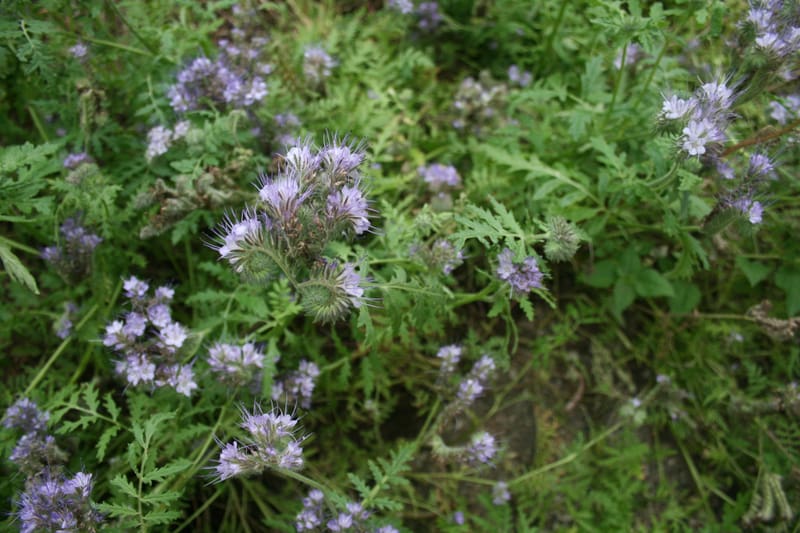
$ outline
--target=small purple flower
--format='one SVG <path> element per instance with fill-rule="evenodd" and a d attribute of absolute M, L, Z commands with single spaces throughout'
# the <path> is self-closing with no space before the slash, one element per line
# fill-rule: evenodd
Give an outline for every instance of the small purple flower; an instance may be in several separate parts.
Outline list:
<path fill-rule="evenodd" d="M 129 384 L 133 386 L 137 386 L 141 383 L 148 384 L 153 383 L 155 378 L 156 366 L 145 354 L 132 354 L 127 356 L 124 360 L 118 362 L 115 369 L 118 375 L 123 375 Z"/>
<path fill-rule="evenodd" d="M 387 0 L 387 7 L 400 13 L 405 15 L 413 13 L 414 6 L 411 0 Z"/>
<path fill-rule="evenodd" d="M 212 371 L 223 381 L 235 385 L 242 385 L 252 382 L 263 367 L 265 356 L 263 352 L 257 348 L 255 344 L 249 343 L 239 346 L 233 344 L 215 343 L 209 350 L 209 356 L 208 361 Z"/>
<path fill-rule="evenodd" d="M 508 75 L 509 81 L 518 85 L 521 87 L 527 87 L 532 81 L 532 74 L 528 71 L 520 71 L 519 67 L 515 64 L 512 64 L 509 68 L 507 73 Z"/>
<path fill-rule="evenodd" d="M 335 68 L 339 63 L 332 57 L 319 45 L 310 45 L 305 48 L 303 56 L 304 61 L 303 66 L 303 71 L 305 76 L 312 84 L 317 85 L 321 84 L 326 78 L 330 77 L 333 68 Z"/>
<path fill-rule="evenodd" d="M 123 282 L 123 287 L 126 297 L 132 300 L 140 300 L 145 297 L 149 288 L 149 284 L 140 280 L 134 276 L 132 276 Z"/>
<path fill-rule="evenodd" d="M 89 51 L 88 46 L 82 42 L 78 42 L 73 46 L 69 48 L 70 54 L 75 58 L 81 60 L 85 59 Z"/>
<path fill-rule="evenodd" d="M 668 97 L 664 97 L 661 114 L 664 119 L 671 120 L 679 120 L 684 118 L 692 112 L 696 105 L 694 98 L 686 99 L 679 98 L 675 94 Z"/>
<path fill-rule="evenodd" d="M 462 355 L 462 346 L 454 344 L 441 347 L 435 356 L 441 359 L 440 375 L 449 375 L 454 371 Z"/>
<path fill-rule="evenodd" d="M 327 205 L 327 215 L 332 222 L 347 221 L 351 225 L 353 230 L 356 235 L 362 234 L 368 230 L 370 226 L 368 218 L 368 206 L 366 198 L 357 186 L 349 186 L 345 185 L 341 190 L 335 191 L 328 196 Z"/>
<path fill-rule="evenodd" d="M 361 285 L 362 281 L 362 277 L 356 272 L 353 264 L 349 263 L 345 263 L 342 267 L 340 274 L 336 278 L 340 289 L 346 296 L 349 300 L 351 305 L 356 308 L 360 308 L 363 304 L 364 289 Z"/>
<path fill-rule="evenodd" d="M 299 532 L 310 531 L 314 531 L 323 524 L 323 511 L 324 494 L 319 489 L 312 489 L 307 496 L 302 500 L 303 506 L 302 510 L 298 514 L 295 519 L 296 530 Z"/>
<path fill-rule="evenodd" d="M 122 329 L 122 332 L 126 339 L 134 339 L 143 335 L 145 331 L 147 322 L 146 318 L 142 314 L 134 312 L 126 314 L 125 324 Z"/>
<path fill-rule="evenodd" d="M 705 83 L 700 88 L 703 100 L 707 104 L 713 107 L 714 109 L 725 110 L 729 109 L 733 101 L 733 90 L 728 87 L 725 81 L 719 80 Z"/>
<path fill-rule="evenodd" d="M 484 388 L 481 382 L 477 378 L 468 377 L 460 383 L 456 398 L 459 405 L 466 406 L 472 404 L 483 392 Z"/>
<path fill-rule="evenodd" d="M 223 480 L 236 475 L 247 475 L 260 473 L 265 469 L 274 467 L 295 470 L 301 468 L 303 464 L 301 443 L 305 437 L 296 435 L 298 420 L 287 414 L 281 412 L 276 408 L 265 414 L 257 404 L 251 413 L 242 408 L 242 422 L 240 426 L 249 434 L 239 442 L 235 441 L 224 446 L 215 469 L 219 480 Z"/>
<path fill-rule="evenodd" d="M 266 204 L 270 211 L 270 215 L 275 219 L 287 221 L 293 217 L 301 204 L 309 196 L 309 191 L 301 192 L 301 185 L 298 179 L 292 176 L 284 176 L 273 179 L 266 177 L 262 177 L 261 187 L 259 191 L 259 197 Z"/>
<path fill-rule="evenodd" d="M 159 338 L 164 347 L 171 351 L 177 350 L 182 346 L 188 335 L 184 327 L 180 324 L 176 322 L 173 322 L 160 329 Z"/>
<path fill-rule="evenodd" d="M 453 523 L 460 526 L 465 524 L 465 517 L 463 512 L 461 511 L 455 511 L 453 514 L 452 519 Z"/>
<path fill-rule="evenodd" d="M 716 124 L 706 119 L 691 120 L 683 130 L 682 143 L 682 147 L 685 152 L 691 156 L 700 156 L 706 153 L 709 146 L 710 145 L 719 143 L 725 139 L 725 134 Z"/>
<path fill-rule="evenodd" d="M 498 256 L 498 266 L 496 272 L 499 279 L 508 283 L 511 287 L 513 292 L 518 295 L 523 295 L 536 288 L 542 288 L 542 274 L 538 267 L 537 261 L 534 257 L 528 256 L 520 263 L 516 263 L 512 260 L 514 256 L 510 249 L 506 248 Z"/>
<path fill-rule="evenodd" d="M 756 177 L 771 175 L 774 170 L 774 164 L 768 157 L 760 153 L 755 153 L 751 155 L 749 162 L 748 175 Z"/>
<path fill-rule="evenodd" d="M 421 30 L 428 32 L 435 30 L 439 25 L 443 19 L 439 11 L 438 3 L 434 1 L 426 1 L 419 4 L 417 8 L 417 14 L 419 18 L 418 25 Z"/>
<path fill-rule="evenodd" d="M 163 328 L 172 322 L 170 307 L 166 304 L 153 304 L 147 308 L 147 318 L 157 328 Z"/>
<path fill-rule="evenodd" d="M 35 402 L 25 397 L 19 399 L 7 409 L 2 421 L 4 427 L 12 429 L 19 429 L 26 433 L 43 433 L 46 429 L 47 423 L 50 417 L 49 412 L 44 412 L 40 410 Z"/>
<path fill-rule="evenodd" d="M 103 517 L 93 508 L 90 498 L 93 483 L 91 474 L 80 472 L 70 479 L 62 475 L 56 476 L 47 469 L 39 475 L 31 478 L 27 484 L 17 503 L 19 508 L 15 514 L 20 522 L 20 531 L 27 533 L 38 531 L 56 531 L 60 532 L 83 531 L 98 531 Z"/>
<path fill-rule="evenodd" d="M 72 170 L 85 163 L 88 163 L 92 161 L 91 157 L 85 152 L 81 152 L 77 153 L 71 153 L 67 155 L 63 161 L 63 166 L 68 169 Z"/>
<path fill-rule="evenodd" d="M 148 162 L 158 156 L 165 154 L 168 150 L 173 139 L 173 133 L 170 129 L 163 126 L 157 126 L 148 131 L 148 146 L 146 152 L 146 158 Z"/>
<path fill-rule="evenodd" d="M 742 212 L 743 215 L 747 217 L 750 223 L 754 225 L 762 223 L 763 213 L 763 206 L 759 201 L 755 201 L 749 198 L 745 197 L 732 202 L 731 206 Z"/>
<path fill-rule="evenodd" d="M 285 402 L 291 403 L 296 402 L 305 409 L 310 408 L 314 389 L 316 384 L 316 380 L 320 373 L 319 367 L 315 363 L 305 360 L 301 360 L 297 371 L 291 373 L 283 379 L 273 385 L 272 396 L 273 401 L 278 401 L 283 398 Z"/>
<path fill-rule="evenodd" d="M 194 379 L 194 373 L 191 365 L 180 365 L 176 364 L 165 369 L 166 378 L 155 382 L 159 386 L 169 386 L 173 388 L 179 393 L 185 396 L 190 397 L 193 390 L 199 388 Z"/>
<path fill-rule="evenodd" d="M 494 505 L 502 505 L 510 501 L 511 496 L 507 482 L 503 481 L 499 481 L 492 487 L 492 501 Z"/>
<path fill-rule="evenodd" d="M 490 463 L 497 453 L 497 447 L 495 439 L 492 435 L 487 432 L 481 432 L 473 435 L 470 444 L 466 447 L 465 460 L 471 464 L 486 464 Z"/>
<path fill-rule="evenodd" d="M 420 166 L 417 171 L 423 178 L 425 182 L 429 184 L 429 188 L 433 191 L 438 191 L 450 187 L 457 187 L 461 184 L 461 179 L 456 169 L 452 166 L 447 166 L 437 163 L 426 166 Z"/>

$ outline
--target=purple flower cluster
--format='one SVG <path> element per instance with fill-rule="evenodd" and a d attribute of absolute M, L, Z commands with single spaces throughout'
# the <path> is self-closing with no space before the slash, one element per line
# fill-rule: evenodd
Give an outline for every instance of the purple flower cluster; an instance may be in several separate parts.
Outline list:
<path fill-rule="evenodd" d="M 454 344 L 441 347 L 435 356 L 441 360 L 439 372 L 441 378 L 445 378 L 453 374 L 461 358 L 463 348 L 459 345 Z"/>
<path fill-rule="evenodd" d="M 791 59 L 800 48 L 800 28 L 798 24 L 800 16 L 796 9 L 788 17 L 782 1 L 778 0 L 768 0 L 764 1 L 751 1 L 747 17 L 743 23 L 744 27 L 751 27 L 754 31 L 754 45 L 757 50 L 766 54 L 768 58 L 774 61 L 781 61 Z"/>
<path fill-rule="evenodd" d="M 780 101 L 776 101 L 770 102 L 770 117 L 777 121 L 779 124 L 783 125 L 787 124 L 790 120 L 794 120 L 800 112 L 800 95 L 796 94 L 792 94 L 787 96 Z"/>
<path fill-rule="evenodd" d="M 81 152 L 77 153 L 70 153 L 64 158 L 63 163 L 64 168 L 71 170 L 75 169 L 79 166 L 85 163 L 90 163 L 93 159 L 85 152 Z"/>
<path fill-rule="evenodd" d="M 260 381 L 265 358 L 265 354 L 253 343 L 246 343 L 242 345 L 229 344 L 216 342 L 209 350 L 208 362 L 213 373 L 217 375 L 220 381 L 231 386 L 246 386 Z"/>
<path fill-rule="evenodd" d="M 46 470 L 39 475 L 28 480 L 25 490 L 20 496 L 18 503 L 19 508 L 15 514 L 20 522 L 20 532 L 31 533 L 43 531 L 74 532 L 82 532 L 91 533 L 99 530 L 102 517 L 93 507 L 91 501 L 91 493 L 93 486 L 92 475 L 81 471 L 70 478 L 60 475 L 56 475 Z"/>
<path fill-rule="evenodd" d="M 332 70 L 338 65 L 338 61 L 328 54 L 326 50 L 320 45 L 310 45 L 305 47 L 303 54 L 303 72 L 306 79 L 312 86 L 320 86 L 332 74 Z"/>
<path fill-rule="evenodd" d="M 454 269 L 461 265 L 464 259 L 464 255 L 462 250 L 456 250 L 455 246 L 448 240 L 444 238 L 436 239 L 431 245 L 415 245 L 411 247 L 410 254 L 420 258 L 431 270 L 439 270 L 446 275 L 450 275 Z"/>
<path fill-rule="evenodd" d="M 420 3 L 417 8 L 416 13 L 418 17 L 418 26 L 420 30 L 427 32 L 434 31 L 440 24 L 443 18 L 439 11 L 438 3 L 434 1 L 426 1 Z"/>
<path fill-rule="evenodd" d="M 484 131 L 498 125 L 502 120 L 501 112 L 505 106 L 509 89 L 506 84 L 495 81 L 487 71 L 482 71 L 477 80 L 472 77 L 467 77 L 461 82 L 454 98 L 453 106 L 456 116 L 452 123 L 453 127 L 459 130 L 470 128 L 475 135 L 482 135 Z"/>
<path fill-rule="evenodd" d="M 512 64 L 507 71 L 509 82 L 523 88 L 529 86 L 533 80 L 532 75 L 529 71 L 521 71 L 516 64 Z"/>
<path fill-rule="evenodd" d="M 352 264 L 340 264 L 325 259 L 321 254 L 333 239 L 350 238 L 366 233 L 371 227 L 369 219 L 371 212 L 358 168 L 364 160 L 364 146 L 334 139 L 316 151 L 307 141 L 291 147 L 283 157 L 283 164 L 279 174 L 272 176 L 262 176 L 258 185 L 260 202 L 254 207 L 245 209 L 238 218 L 228 217 L 217 229 L 218 243 L 214 247 L 222 258 L 228 261 L 237 272 L 250 279 L 261 280 L 286 275 L 304 298 L 307 310 L 322 320 L 334 320 L 350 307 L 360 307 L 363 301 L 362 279 Z M 299 276 L 307 277 L 305 282 L 297 280 Z"/>
<path fill-rule="evenodd" d="M 344 506 L 344 510 L 332 516 L 326 512 L 326 505 L 324 493 L 318 489 L 312 489 L 307 496 L 302 499 L 302 508 L 295 518 L 296 532 L 318 532 L 325 531 L 340 532 L 345 531 L 364 532 L 368 531 L 366 521 L 372 515 L 358 502 L 347 502 Z M 385 525 L 371 530 L 375 533 L 399 533 L 397 529 L 390 525 Z"/>
<path fill-rule="evenodd" d="M 470 372 L 460 384 L 456 394 L 456 404 L 458 404 L 460 410 L 470 405 L 483 393 L 485 384 L 494 373 L 496 369 L 496 365 L 493 359 L 488 355 L 484 354 L 473 366 Z"/>
<path fill-rule="evenodd" d="M 298 436 L 298 419 L 275 408 L 268 412 L 263 412 L 260 406 L 256 405 L 251 413 L 242 408 L 242 422 L 239 426 L 248 433 L 241 440 L 228 443 L 223 446 L 215 470 L 217 478 L 221 481 L 239 475 L 247 475 L 258 474 L 269 468 L 277 468 L 291 470 L 298 470 L 303 466 L 302 449 L 301 444 L 306 436 Z"/>
<path fill-rule="evenodd" d="M 81 226 L 78 218 L 67 218 L 60 228 L 62 239 L 61 245 L 45 247 L 41 253 L 41 257 L 52 265 L 61 276 L 70 281 L 77 281 L 86 277 L 90 273 L 92 256 L 95 249 L 103 240 L 97 235 L 89 232 L 85 227 Z"/>
<path fill-rule="evenodd" d="M 398 12 L 401 14 L 409 14 L 413 13 L 414 9 L 414 3 L 410 0 L 388 0 L 386 4 L 388 8 Z"/>
<path fill-rule="evenodd" d="M 269 92 L 264 77 L 272 72 L 272 66 L 263 60 L 263 52 L 268 40 L 262 37 L 247 38 L 244 32 L 233 30 L 231 40 L 225 39 L 218 41 L 220 52 L 215 62 L 203 57 L 194 58 L 177 76 L 177 83 L 170 87 L 168 94 L 172 108 L 179 113 L 211 107 L 247 108 L 263 100 Z"/>
<path fill-rule="evenodd" d="M 496 455 L 498 450 L 495 438 L 489 432 L 480 432 L 473 435 L 469 444 L 466 448 L 462 459 L 467 463 L 475 465 L 482 464 L 489 464 Z"/>
<path fill-rule="evenodd" d="M 188 396 L 197 388 L 191 364 L 180 364 L 179 351 L 189 336 L 189 331 L 179 323 L 172 319 L 169 305 L 174 295 L 174 290 L 167 286 L 158 287 L 154 292 L 153 296 L 149 296 L 149 284 L 132 276 L 124 282 L 123 287 L 133 309 L 120 320 L 115 320 L 106 326 L 103 344 L 118 353 L 122 358 L 116 361 L 115 370 L 131 386 L 143 385 L 151 388 L 160 387 L 173 387 L 178 393 Z"/>
<path fill-rule="evenodd" d="M 284 147 L 288 147 L 295 146 L 303 142 L 297 133 L 302 124 L 299 118 L 291 112 L 276 114 L 273 119 L 275 127 L 275 139 L 279 146 Z"/>
<path fill-rule="evenodd" d="M 499 481 L 492 487 L 492 501 L 494 505 L 502 505 L 509 502 L 511 498 L 511 496 L 507 482 L 503 481 Z"/>
<path fill-rule="evenodd" d="M 511 288 L 513 293 L 518 296 L 523 296 L 533 289 L 542 288 L 542 279 L 543 275 L 539 269 L 536 258 L 529 256 L 519 263 L 514 261 L 514 253 L 506 247 L 498 256 L 498 265 L 496 272 L 499 279 L 508 283 Z"/>
<path fill-rule="evenodd" d="M 79 309 L 75 303 L 71 302 L 66 302 L 64 305 L 64 311 L 57 321 L 53 324 L 53 328 L 59 338 L 64 339 L 72 333 L 73 321 L 77 316 Z"/>
<path fill-rule="evenodd" d="M 684 99 L 674 95 L 665 98 L 662 105 L 661 118 L 666 121 L 677 121 L 684 125 L 679 142 L 682 150 L 689 156 L 704 157 L 708 159 L 715 159 L 721 148 L 724 141 L 728 139 L 727 130 L 732 116 L 731 107 L 735 99 L 735 94 L 726 81 L 721 79 L 702 84 L 689 99 Z"/>
<path fill-rule="evenodd" d="M 88 46 L 82 42 L 77 42 L 75 45 L 69 48 L 69 51 L 72 56 L 80 61 L 84 61 L 87 57 L 89 50 Z"/>
<path fill-rule="evenodd" d="M 446 166 L 438 163 L 434 163 L 427 166 L 419 166 L 418 173 L 428 185 L 432 192 L 437 192 L 460 186 L 461 179 L 455 167 L 448 165 Z"/>
<path fill-rule="evenodd" d="M 636 43 L 629 43 L 625 49 L 625 67 L 634 67 L 645 55 L 644 50 Z M 614 59 L 613 64 L 616 69 L 620 69 L 622 66 L 622 50 L 620 50 Z"/>
<path fill-rule="evenodd" d="M 305 409 L 310 409 L 314 389 L 316 384 L 316 380 L 320 374 L 319 368 L 315 363 L 305 360 L 301 360 L 298 369 L 290 373 L 281 379 L 277 380 L 273 385 L 272 392 L 272 397 L 273 401 L 282 401 L 285 403 L 296 403 Z"/>
<path fill-rule="evenodd" d="M 6 410 L 5 414 L 2 421 L 4 427 L 11 429 L 17 429 L 27 433 L 44 433 L 47 428 L 47 423 L 50 417 L 49 412 L 42 412 L 34 401 L 27 398 L 20 398 Z"/>
<path fill-rule="evenodd" d="M 153 128 L 148 132 L 148 146 L 145 154 L 148 161 L 166 153 L 174 142 L 186 137 L 191 127 L 191 123 L 186 120 L 177 122 L 173 129 L 168 128 L 160 125 Z"/>

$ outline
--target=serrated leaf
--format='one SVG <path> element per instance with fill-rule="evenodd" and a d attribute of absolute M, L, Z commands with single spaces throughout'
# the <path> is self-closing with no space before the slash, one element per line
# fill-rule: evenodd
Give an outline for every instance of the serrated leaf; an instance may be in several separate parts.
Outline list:
<path fill-rule="evenodd" d="M 185 470 L 191 466 L 192 462 L 186 459 L 180 459 L 161 467 L 159 467 L 147 473 L 142 479 L 144 483 L 151 483 L 155 481 L 161 482 L 170 477 Z"/>
<path fill-rule="evenodd" d="M 120 408 L 116 404 L 111 393 L 107 393 L 104 397 L 104 404 L 107 410 L 111 416 L 112 420 L 116 421 L 121 413 Z"/>
<path fill-rule="evenodd" d="M 101 513 L 113 517 L 125 517 L 138 516 L 138 510 L 131 507 L 118 504 L 98 503 L 94 505 Z"/>
<path fill-rule="evenodd" d="M 534 310 L 533 306 L 531 302 L 528 298 L 524 297 L 519 300 L 520 307 L 523 311 L 529 321 L 534 321 Z"/>
<path fill-rule="evenodd" d="M 113 437 L 116 436 L 119 431 L 119 426 L 112 425 L 105 429 L 99 438 L 96 445 L 96 457 L 99 462 L 103 462 L 108 445 Z"/>
<path fill-rule="evenodd" d="M 132 497 L 138 499 L 138 493 L 136 489 L 133 485 L 123 474 L 119 474 L 110 480 L 110 485 L 119 489 L 122 493 Z"/>
<path fill-rule="evenodd" d="M 152 511 L 145 514 L 144 517 L 145 521 L 149 524 L 167 524 L 181 517 L 181 513 L 178 511 Z"/>
<path fill-rule="evenodd" d="M 25 267 L 14 253 L 5 245 L 0 242 L 0 258 L 6 271 L 13 280 L 21 283 L 35 294 L 39 295 L 39 290 L 36 282 L 29 270 Z"/>

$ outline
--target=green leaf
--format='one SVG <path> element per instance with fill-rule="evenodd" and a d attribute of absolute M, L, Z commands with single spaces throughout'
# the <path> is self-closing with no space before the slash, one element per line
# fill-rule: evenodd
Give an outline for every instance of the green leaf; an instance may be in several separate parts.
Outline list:
<path fill-rule="evenodd" d="M 519 300 L 520 308 L 522 309 L 529 321 L 534 321 L 534 310 L 533 306 L 531 302 L 527 297 L 524 297 Z"/>
<path fill-rule="evenodd" d="M 617 266 L 615 262 L 610 260 L 603 260 L 596 263 L 592 272 L 582 278 L 583 282 L 590 286 L 598 288 L 610 288 L 617 278 Z"/>
<path fill-rule="evenodd" d="M 179 459 L 164 466 L 156 468 L 146 474 L 143 478 L 143 482 L 148 483 L 152 483 L 154 480 L 160 482 L 166 480 L 165 479 L 185 470 L 193 463 L 187 459 Z"/>
<path fill-rule="evenodd" d="M 39 294 L 38 285 L 28 269 L 24 266 L 15 254 L 5 245 L 0 242 L 0 258 L 6 271 L 13 280 L 23 284 L 35 294 Z"/>
<path fill-rule="evenodd" d="M 790 267 L 784 266 L 776 272 L 775 281 L 776 285 L 785 291 L 786 295 L 786 301 L 787 313 L 790 317 L 796 315 L 800 309 L 800 271 L 795 267 Z"/>
<path fill-rule="evenodd" d="M 638 295 L 644 297 L 658 297 L 660 296 L 673 297 L 675 293 L 673 287 L 667 279 L 654 269 L 643 269 L 635 274 L 634 281 L 634 287 Z"/>
<path fill-rule="evenodd" d="M 676 314 L 683 314 L 688 313 L 695 309 L 701 300 L 701 292 L 694 284 L 684 281 L 679 280 L 672 283 L 675 294 L 669 301 L 670 311 Z"/>
<path fill-rule="evenodd" d="M 752 287 L 754 287 L 769 276 L 772 270 L 770 266 L 754 261 L 750 261 L 743 257 L 739 256 L 735 260 L 736 265 L 745 275 Z"/>
<path fill-rule="evenodd" d="M 611 308 L 614 315 L 619 319 L 621 319 L 622 312 L 632 304 L 636 296 L 636 292 L 633 286 L 621 280 L 619 280 L 615 285 L 612 293 Z"/>
<path fill-rule="evenodd" d="M 121 491 L 122 493 L 132 497 L 138 499 L 138 494 L 136 489 L 130 481 L 122 474 L 118 474 L 118 475 L 111 479 L 110 484 L 114 487 Z"/>
<path fill-rule="evenodd" d="M 108 445 L 113 437 L 119 432 L 119 426 L 112 425 L 105 429 L 99 438 L 96 445 L 96 457 L 99 462 L 103 462 Z"/>

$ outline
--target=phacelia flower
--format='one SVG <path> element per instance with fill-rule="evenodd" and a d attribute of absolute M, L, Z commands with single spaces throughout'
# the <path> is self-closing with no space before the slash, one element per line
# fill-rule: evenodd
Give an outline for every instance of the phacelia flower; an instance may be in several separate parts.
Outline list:
<path fill-rule="evenodd" d="M 314 363 L 302 359 L 297 370 L 288 374 L 286 377 L 275 382 L 272 389 L 272 399 L 277 402 L 281 400 L 285 403 L 298 403 L 302 408 L 306 409 L 310 408 L 317 377 L 320 375 L 320 368 Z"/>
<path fill-rule="evenodd" d="M 338 65 L 338 61 L 328 54 L 322 46 L 318 45 L 310 45 L 305 48 L 303 55 L 303 72 L 307 80 L 313 85 L 319 85 L 332 74 L 332 70 Z"/>
<path fill-rule="evenodd" d="M 396 11 L 402 14 L 410 14 L 414 11 L 414 6 L 411 0 L 387 0 L 387 7 Z"/>
<path fill-rule="evenodd" d="M 17 429 L 21 430 L 25 433 L 43 433 L 46 429 L 50 416 L 49 412 L 44 412 L 40 410 L 35 402 L 25 397 L 19 399 L 7 409 L 2 421 L 4 427 L 11 429 Z"/>
<path fill-rule="evenodd" d="M 227 344 L 217 342 L 210 348 L 208 361 L 212 371 L 216 374 L 221 381 L 236 386 L 245 385 L 253 382 L 259 377 L 264 364 L 265 355 L 254 343 L 246 343 L 240 346 L 233 344 Z"/>
<path fill-rule="evenodd" d="M 450 187 L 457 187 L 461 184 L 461 179 L 456 169 L 452 166 L 447 166 L 437 163 L 426 166 L 419 166 L 418 172 L 428 184 L 430 189 L 435 192 Z"/>
<path fill-rule="evenodd" d="M 87 45 L 81 42 L 78 42 L 73 46 L 69 48 L 70 54 L 75 58 L 80 60 L 84 60 L 88 54 L 89 50 Z"/>
<path fill-rule="evenodd" d="M 498 266 L 496 272 L 499 279 L 508 283 L 512 289 L 513 293 L 519 295 L 527 294 L 530 290 L 543 287 L 542 282 L 543 275 L 539 269 L 536 258 L 528 256 L 520 264 L 513 261 L 514 256 L 510 249 L 506 248 L 498 256 Z"/>
<path fill-rule="evenodd" d="M 146 150 L 146 157 L 148 162 L 156 157 L 164 154 L 168 151 L 173 139 L 173 133 L 170 129 L 163 126 L 157 126 L 148 131 L 148 146 Z"/>
<path fill-rule="evenodd" d="M 696 103 L 693 99 L 684 99 L 680 98 L 675 95 L 668 96 L 670 97 L 665 97 L 663 101 L 661 115 L 664 119 L 671 120 L 680 120 L 688 116 L 695 107 Z"/>
<path fill-rule="evenodd" d="M 75 532 L 98 532 L 103 518 L 94 508 L 90 499 L 93 483 L 91 474 L 81 472 L 70 478 L 45 471 L 42 475 L 32 478 L 27 484 L 17 503 L 19 509 L 14 513 L 20 522 L 20 531 L 27 533 L 42 531 Z"/>
<path fill-rule="evenodd" d="M 494 505 L 502 505 L 510 501 L 511 497 L 508 486 L 507 482 L 503 481 L 499 481 L 492 487 L 492 501 Z"/>
<path fill-rule="evenodd" d="M 82 226 L 76 217 L 65 219 L 60 228 L 62 239 L 60 245 L 47 247 L 42 250 L 41 257 L 52 265 L 55 270 L 67 281 L 76 282 L 88 276 L 91 271 L 92 256 L 96 247 L 102 242 L 102 238 Z"/>
<path fill-rule="evenodd" d="M 85 163 L 88 163 L 92 161 L 91 157 L 85 152 L 80 152 L 78 153 L 70 153 L 64 158 L 63 163 L 64 168 L 72 170 Z"/>
<path fill-rule="evenodd" d="M 258 474 L 269 468 L 280 468 L 292 470 L 299 470 L 303 464 L 301 443 L 306 437 L 297 435 L 297 419 L 274 408 L 268 412 L 263 412 L 260 406 L 256 405 L 252 413 L 242 408 L 242 421 L 240 425 L 248 434 L 240 440 L 226 444 L 223 448 L 215 470 L 219 481 L 238 475 Z"/>
<path fill-rule="evenodd" d="M 441 360 L 440 375 L 445 376 L 453 373 L 462 355 L 462 346 L 454 344 L 441 347 L 435 356 Z"/>
<path fill-rule="evenodd" d="M 344 186 L 342 189 L 335 191 L 328 196 L 327 205 L 327 215 L 330 221 L 334 224 L 344 221 L 348 223 L 356 235 L 360 235 L 369 229 L 370 225 L 368 218 L 368 206 L 367 201 L 360 189 L 356 186 Z"/>
<path fill-rule="evenodd" d="M 521 87 L 527 87 L 532 81 L 532 74 L 528 71 L 520 71 L 519 67 L 515 64 L 512 64 L 507 71 L 509 80 L 512 83 L 517 85 Z"/>
<path fill-rule="evenodd" d="M 435 30 L 439 25 L 443 19 L 442 15 L 439 12 L 439 7 L 437 2 L 433 1 L 426 1 L 419 4 L 417 8 L 417 14 L 419 18 L 418 27 L 423 31 L 429 32 Z"/>
<path fill-rule="evenodd" d="M 498 452 L 495 438 L 489 432 L 480 432 L 473 435 L 470 443 L 467 447 L 464 459 L 468 464 L 489 464 Z"/>

